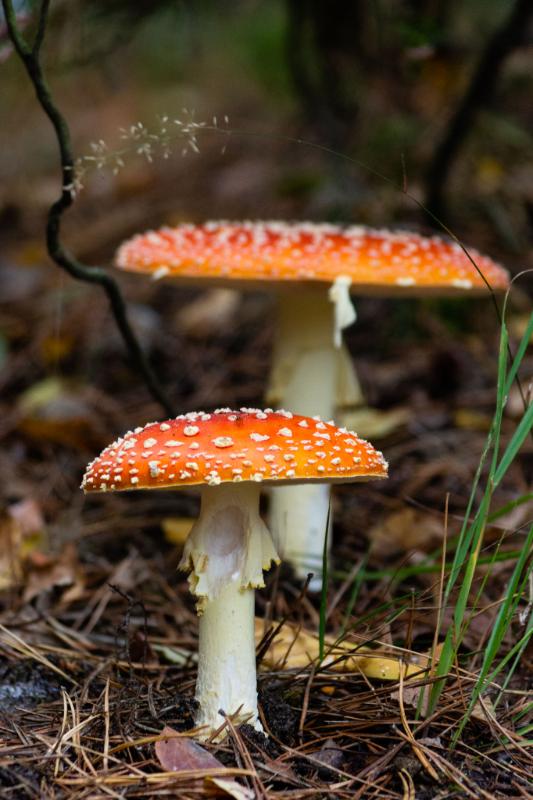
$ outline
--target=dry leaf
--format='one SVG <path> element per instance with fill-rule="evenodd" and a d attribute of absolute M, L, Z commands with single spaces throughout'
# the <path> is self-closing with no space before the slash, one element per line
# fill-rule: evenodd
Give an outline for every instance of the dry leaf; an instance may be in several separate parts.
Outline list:
<path fill-rule="evenodd" d="M 24 602 L 29 602 L 39 595 L 60 590 L 62 602 L 66 603 L 71 602 L 83 595 L 84 587 L 84 574 L 79 563 L 76 550 L 73 544 L 69 542 L 57 556 L 51 556 L 35 550 L 29 555 L 26 579 L 26 584 L 23 597 Z"/>
<path fill-rule="evenodd" d="M 22 536 L 20 526 L 7 512 L 0 516 L 0 592 L 8 589 L 20 582 L 22 575 L 22 565 L 21 546 Z"/>
<path fill-rule="evenodd" d="M 420 670 L 427 665 L 427 657 L 420 656 L 421 664 L 404 664 L 400 659 L 373 649 L 360 647 L 356 651 L 346 643 L 338 645 L 333 640 L 326 638 L 325 643 L 326 655 L 322 664 L 340 672 L 359 672 L 370 678 L 398 681 L 403 670 L 403 676 L 420 675 Z M 263 665 L 275 670 L 306 667 L 319 658 L 319 639 L 315 634 L 286 622 L 274 638 L 263 658 Z M 264 622 L 256 618 L 256 644 L 262 639 L 264 632 Z"/>
<path fill-rule="evenodd" d="M 189 738 L 182 735 L 167 725 L 160 734 L 165 737 L 155 743 L 155 753 L 164 770 L 170 772 L 178 772 L 190 770 L 203 770 L 212 769 L 219 770 L 224 768 L 222 763 L 196 742 Z"/>
<path fill-rule="evenodd" d="M 45 543 L 45 523 L 38 503 L 31 499 L 24 499 L 8 506 L 6 512 L 0 516 L 0 591 L 7 589 L 21 581 L 23 575 L 25 559 L 38 547 L 43 547 Z"/>
<path fill-rule="evenodd" d="M 189 336 L 202 339 L 210 335 L 230 327 L 241 299 L 241 293 L 233 289 L 214 289 L 205 293 L 200 297 L 180 310 L 177 316 L 177 324 L 181 332 Z"/>
<path fill-rule="evenodd" d="M 338 415 L 339 423 L 351 430 L 357 432 L 359 436 L 373 440 L 385 437 L 407 424 L 411 415 L 409 409 L 400 407 L 388 410 L 380 410 L 366 407 L 349 410 L 341 410 Z"/>
<path fill-rule="evenodd" d="M 234 780 L 230 779 L 212 777 L 214 778 L 208 778 L 207 781 L 223 791 L 223 792 L 236 800 L 253 800 L 256 794 L 250 789 L 241 785 Z"/>
<path fill-rule="evenodd" d="M 406 507 L 391 513 L 383 520 L 370 529 L 369 534 L 372 555 L 380 559 L 392 557 L 410 551 L 416 551 L 423 554 L 430 552 L 441 544 L 443 537 L 443 521 L 439 518 L 410 507 Z"/>
<path fill-rule="evenodd" d="M 488 414 L 477 411 L 478 410 L 464 408 L 456 410 L 453 417 L 454 423 L 457 428 L 485 432 L 490 429 L 492 422 L 492 417 Z"/>
<path fill-rule="evenodd" d="M 173 544 L 180 545 L 184 544 L 194 523 L 195 520 L 188 517 L 167 517 L 162 520 L 161 525 L 165 538 L 169 542 Z"/>
<path fill-rule="evenodd" d="M 333 739 L 330 738 L 324 741 L 319 751 L 311 752 L 311 754 L 314 758 L 326 767 L 332 767 L 335 769 L 341 769 L 344 761 L 344 752 Z"/>
<path fill-rule="evenodd" d="M 198 770 L 210 770 L 217 771 L 225 769 L 224 765 L 214 756 L 192 739 L 182 735 L 167 725 L 160 734 L 164 737 L 155 743 L 155 753 L 161 765 L 166 772 L 178 772 Z M 200 784 L 208 782 L 237 800 L 253 800 L 255 794 L 232 779 L 213 776 L 207 776 L 194 782 Z"/>
<path fill-rule="evenodd" d="M 85 388 L 72 385 L 58 378 L 48 378 L 35 384 L 21 395 L 18 405 L 20 416 L 19 428 L 27 435 L 35 439 L 49 441 L 78 449 L 94 450 L 99 448 L 107 437 L 99 428 L 99 419 L 89 400 L 88 393 Z"/>

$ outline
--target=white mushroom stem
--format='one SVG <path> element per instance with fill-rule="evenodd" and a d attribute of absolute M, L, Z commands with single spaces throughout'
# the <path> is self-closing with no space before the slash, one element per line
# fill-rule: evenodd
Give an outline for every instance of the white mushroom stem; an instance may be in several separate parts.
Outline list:
<path fill-rule="evenodd" d="M 336 283 L 332 287 L 329 295 L 322 289 L 305 289 L 279 294 L 279 319 L 268 398 L 269 402 L 297 413 L 313 416 L 318 415 L 326 421 L 334 418 L 339 407 L 356 406 L 363 402 L 363 396 L 348 352 L 341 340 L 341 328 L 354 321 L 355 317 L 348 296 L 349 285 Z M 296 574 L 303 579 L 311 571 L 314 575 L 309 587 L 313 591 L 320 590 L 322 583 L 321 575 L 324 544 L 330 499 L 330 487 L 326 484 L 282 487 L 272 490 L 270 520 L 276 543 L 285 558 L 293 564 Z"/>
<path fill-rule="evenodd" d="M 220 593 L 216 599 L 207 602 L 203 613 L 199 619 L 199 648 L 198 673 L 195 696 L 199 706 L 195 721 L 197 725 L 206 727 L 206 738 L 225 721 L 219 710 L 232 714 L 239 712 L 239 721 L 251 723 L 258 731 L 262 729 L 258 719 L 256 667 L 254 632 L 254 589 L 241 589 L 237 582 L 232 581 Z"/>
<path fill-rule="evenodd" d="M 264 586 L 263 571 L 279 560 L 269 532 L 259 515 L 259 485 L 228 483 L 203 489 L 200 515 L 193 527 L 186 542 L 180 568 L 190 570 L 189 581 L 191 591 L 198 597 L 199 627 L 199 654 L 196 696 L 199 706 L 195 724 L 205 727 L 206 738 L 225 721 L 220 709 L 227 714 L 238 714 L 238 721 L 247 721 L 257 729 L 261 729 L 258 717 L 254 635 L 254 587 Z"/>

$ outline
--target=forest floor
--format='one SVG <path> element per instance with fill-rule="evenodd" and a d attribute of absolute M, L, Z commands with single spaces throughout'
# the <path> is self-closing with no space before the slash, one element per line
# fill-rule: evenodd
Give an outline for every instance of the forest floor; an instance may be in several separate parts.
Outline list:
<path fill-rule="evenodd" d="M 257 593 L 260 710 L 265 735 L 229 722 L 226 740 L 203 744 L 219 765 L 192 746 L 197 619 L 185 576 L 176 571 L 185 534 L 198 509 L 198 498 L 185 492 L 153 492 L 84 497 L 79 488 L 85 465 L 120 433 L 164 416 L 131 366 L 100 289 L 73 282 L 45 258 L 42 232 L 46 208 L 57 192 L 57 173 L 44 172 L 28 186 L 28 174 L 0 190 L 0 798 L 194 798 L 219 794 L 238 798 L 379 798 L 385 800 L 533 797 L 531 741 L 525 732 L 531 727 L 531 652 L 527 650 L 504 692 L 496 679 L 482 697 L 454 746 L 453 735 L 467 708 L 490 633 L 533 514 L 531 498 L 493 520 L 485 531 L 458 660 L 434 711 L 426 714 L 424 689 L 435 682 L 429 657 L 438 624 L 444 634 L 452 622 L 455 594 L 442 609 L 442 561 L 449 567 L 495 408 L 499 324 L 489 299 L 458 301 L 357 299 L 358 321 L 345 333 L 370 409 L 358 415 L 356 429 L 383 451 L 390 465 L 389 481 L 336 488 L 333 497 L 333 549 L 325 608 L 283 565 L 267 575 L 267 587 Z M 390 218 L 410 224 L 421 221 L 399 192 L 374 191 L 334 169 L 320 183 L 315 152 L 259 138 L 223 153 L 217 133 L 202 148 L 201 158 L 137 163 L 112 179 L 105 171 L 87 174 L 84 192 L 65 222 L 65 239 L 74 253 L 90 263 L 108 263 L 120 239 L 158 223 L 215 217 L 269 216 L 322 218 L 327 208 L 378 226 Z M 265 293 L 213 294 L 121 276 L 132 323 L 178 411 L 262 405 L 275 328 L 274 299 Z M 510 242 L 507 194 L 487 217 L 462 218 L 457 234 L 517 269 L 523 266 Z M 495 510 L 531 494 L 533 449 L 529 438 L 494 495 Z M 99 112 L 105 130 L 116 132 L 131 116 L 136 98 L 123 94 L 119 108 L 111 94 Z M 522 285 L 513 292 L 508 324 L 512 350 L 523 333 L 531 304 Z M 502 449 L 511 438 L 524 409 L 516 386 L 512 387 L 503 417 Z M 506 632 L 500 658 L 525 634 L 533 588 Z M 14 159 L 33 147 L 34 129 L 27 120 L 13 140 Z M 319 662 L 317 633 L 321 614 L 326 623 L 326 657 Z M 533 356 L 528 351 L 520 370 L 526 391 L 533 372 Z M 78 134 L 93 128 L 80 112 Z M 295 157 L 294 171 L 279 168 Z"/>
<path fill-rule="evenodd" d="M 359 420 L 390 461 L 390 479 L 379 486 L 338 487 L 334 494 L 334 543 L 327 600 L 327 637 L 340 638 L 348 650 L 336 652 L 338 664 L 319 663 L 316 643 L 320 598 L 305 592 L 284 566 L 268 575 L 267 589 L 257 592 L 258 618 L 295 624 L 275 651 L 263 649 L 258 685 L 265 737 L 246 726 L 231 731 L 224 743 L 205 745 L 220 762 L 222 777 L 239 781 L 225 788 L 202 782 L 201 761 L 180 775 L 166 770 L 154 747 L 164 727 L 185 733 L 192 728 L 197 620 L 185 577 L 176 571 L 184 531 L 196 512 L 198 499 L 183 493 L 134 493 L 84 499 L 78 487 L 85 464 L 119 433 L 162 415 L 128 367 L 114 324 L 97 290 L 72 284 L 33 254 L 13 246 L 3 261 L 1 319 L 7 343 L 2 372 L 0 471 L 4 500 L 1 534 L 0 695 L 0 779 L 2 798 L 195 797 L 208 792 L 261 797 L 371 797 L 382 798 L 529 797 L 530 756 L 514 731 L 514 718 L 524 723 L 532 664 L 527 654 L 495 711 L 488 691 L 453 750 L 449 747 L 454 727 L 466 709 L 473 681 L 532 508 L 524 503 L 488 528 L 474 591 L 478 596 L 455 673 L 432 715 L 417 714 L 421 688 L 433 679 L 423 667 L 434 638 L 442 585 L 440 566 L 445 534 L 449 561 L 494 408 L 498 326 L 486 302 L 451 304 L 361 300 L 358 324 L 348 331 L 347 340 L 371 405 L 383 411 L 401 409 L 385 432 L 382 418 L 368 413 Z M 261 293 L 228 299 L 129 279 L 125 282 L 135 322 L 167 387 L 173 387 L 182 411 L 223 406 L 260 406 L 269 364 L 274 322 L 271 299 Z M 528 492 L 533 462 L 528 442 L 498 493 L 498 507 Z M 393 680 L 382 680 L 350 656 L 369 644 L 393 671 Z M 520 416 L 520 399 L 513 388 L 504 420 L 504 444 Z M 312 664 L 296 660 L 294 641 L 304 630 Z M 422 665 L 416 678 L 402 677 L 401 664 Z M 521 633 L 518 618 L 509 631 L 506 647 Z M 450 624 L 453 602 L 443 610 L 442 631 Z M 521 325 L 520 310 L 513 312 L 511 331 Z"/>

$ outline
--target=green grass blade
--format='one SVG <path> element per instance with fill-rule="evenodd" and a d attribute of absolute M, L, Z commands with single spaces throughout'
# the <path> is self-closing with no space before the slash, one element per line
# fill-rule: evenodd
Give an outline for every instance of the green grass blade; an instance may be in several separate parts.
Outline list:
<path fill-rule="evenodd" d="M 487 520 L 489 523 L 493 523 L 510 512 L 521 505 L 533 500 L 533 493 L 527 493 L 512 501 L 506 504 L 489 515 Z"/>
<path fill-rule="evenodd" d="M 521 341 L 510 369 L 508 373 L 505 390 L 505 394 L 508 395 L 512 385 L 518 373 L 519 369 L 527 350 L 533 336 L 533 312 L 529 319 L 525 332 L 522 337 Z"/>
<path fill-rule="evenodd" d="M 456 583 L 461 575 L 461 583 L 453 617 L 453 622 L 446 634 L 436 671 L 436 677 L 444 679 L 435 682 L 430 693 L 429 706 L 430 713 L 434 710 L 444 686 L 445 680 L 457 658 L 458 649 L 464 636 L 465 628 L 465 616 L 481 549 L 494 487 L 494 476 L 497 466 L 501 427 L 506 396 L 505 391 L 507 380 L 506 373 L 507 367 L 508 337 L 506 325 L 502 322 L 499 351 L 496 407 L 492 424 L 474 481 L 474 485 L 461 530 L 453 564 L 447 582 L 443 598 L 446 605 Z M 472 522 L 469 522 L 473 501 L 483 466 L 492 449 L 490 469 L 482 499 Z"/>
<path fill-rule="evenodd" d="M 322 559 L 322 580 L 320 604 L 319 617 L 319 659 L 320 663 L 323 661 L 325 653 L 325 636 L 327 613 L 328 573 L 328 549 L 330 524 L 331 502 L 330 503 L 327 516 Z"/>
<path fill-rule="evenodd" d="M 346 631 L 348 623 L 356 603 L 362 585 L 366 577 L 366 566 L 369 557 L 368 552 L 363 555 L 359 568 L 354 576 L 352 590 L 350 594 L 340 630 L 339 636 L 342 637 Z"/>
<path fill-rule="evenodd" d="M 529 435 L 533 427 L 533 402 L 525 412 L 516 430 L 503 455 L 500 463 L 494 477 L 494 485 L 497 486 L 501 481 L 513 461 L 521 448 L 525 440 Z"/>
<path fill-rule="evenodd" d="M 468 708 L 455 733 L 452 741 L 456 742 L 471 714 L 473 709 L 481 694 L 486 688 L 486 678 L 497 656 L 504 638 L 515 612 L 528 579 L 528 572 L 525 568 L 533 543 L 533 525 L 529 532 L 509 582 L 504 601 L 500 607 L 486 647 L 483 662 L 475 685 L 472 693 Z M 506 657 L 492 674 L 495 675 L 510 658 Z M 514 646 L 510 653 L 516 650 Z M 527 631 L 525 637 L 529 638 Z"/>

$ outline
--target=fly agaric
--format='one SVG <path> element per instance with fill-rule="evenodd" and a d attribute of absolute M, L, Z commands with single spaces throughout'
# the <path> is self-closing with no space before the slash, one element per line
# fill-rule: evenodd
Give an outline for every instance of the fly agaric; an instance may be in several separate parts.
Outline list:
<path fill-rule="evenodd" d="M 403 231 L 394 232 L 358 227 L 342 227 L 328 224 L 265 222 L 209 222 L 202 225 L 187 224 L 138 235 L 125 242 L 117 252 L 116 263 L 119 269 L 196 284 L 208 281 L 211 285 L 276 288 L 279 302 L 278 322 L 267 402 L 305 414 L 318 414 L 324 419 L 332 419 L 342 410 L 360 405 L 363 399 L 349 353 L 342 341 L 342 330 L 356 319 L 349 293 L 387 296 L 458 295 L 469 296 L 488 292 L 488 284 L 494 289 L 505 289 L 509 283 L 507 271 L 473 249 L 469 252 L 479 271 L 458 244 Z M 271 524 L 276 540 L 300 577 L 321 563 L 329 504 L 330 488 L 326 485 L 288 487 L 272 493 Z M 309 588 L 320 589 L 321 578 L 314 578 Z"/>
<path fill-rule="evenodd" d="M 237 411 L 223 409 L 210 413 L 190 413 L 162 423 L 152 423 L 127 434 L 108 447 L 87 468 L 81 485 L 85 492 L 202 487 L 200 514 L 186 541 L 180 568 L 189 572 L 190 590 L 196 596 L 199 619 L 199 649 L 196 697 L 199 707 L 196 722 L 210 734 L 223 723 L 221 710 L 261 728 L 258 717 L 254 633 L 254 587 L 264 586 L 263 571 L 280 560 L 268 529 L 259 516 L 259 493 L 261 483 L 276 485 L 348 482 L 387 477 L 387 465 L 381 453 L 352 433 L 320 420 L 280 411 L 248 409 Z"/>

